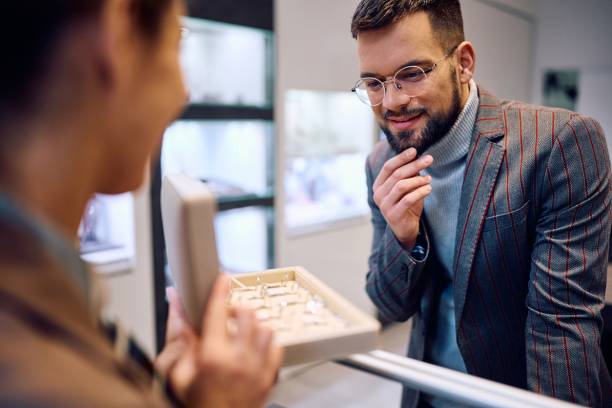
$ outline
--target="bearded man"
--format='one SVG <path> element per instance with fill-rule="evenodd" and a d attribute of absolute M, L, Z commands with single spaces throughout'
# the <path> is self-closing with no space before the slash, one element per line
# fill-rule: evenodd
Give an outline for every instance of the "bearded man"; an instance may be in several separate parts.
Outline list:
<path fill-rule="evenodd" d="M 475 47 L 465 40 L 459 0 L 361 0 L 352 20 L 352 33 L 357 42 L 361 77 L 352 90 L 373 112 L 387 138 L 377 144 L 367 161 L 366 168 L 374 232 L 366 289 L 382 316 L 395 321 L 413 320 L 408 356 L 431 363 L 588 406 L 611 406 L 612 384 L 600 347 L 610 228 L 610 165 L 602 127 L 592 119 L 573 112 L 499 99 L 479 87 L 474 80 Z M 442 399 L 405 389 L 401 406 L 458 406 Z"/>

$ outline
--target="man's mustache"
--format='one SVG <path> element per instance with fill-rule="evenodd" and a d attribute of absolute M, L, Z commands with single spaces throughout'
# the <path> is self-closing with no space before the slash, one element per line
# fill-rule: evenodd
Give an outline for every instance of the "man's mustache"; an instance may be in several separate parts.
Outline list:
<path fill-rule="evenodd" d="M 400 119 L 409 117 L 413 117 L 426 112 L 426 108 L 413 108 L 409 109 L 403 108 L 398 112 L 388 110 L 384 114 L 384 119 L 387 120 L 396 119 Z"/>

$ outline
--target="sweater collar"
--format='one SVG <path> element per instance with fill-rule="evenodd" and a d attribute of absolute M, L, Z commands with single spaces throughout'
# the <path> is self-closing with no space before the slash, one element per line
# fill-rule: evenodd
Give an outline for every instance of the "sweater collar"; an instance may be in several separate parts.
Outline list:
<path fill-rule="evenodd" d="M 467 155 L 469 148 L 471 137 L 475 124 L 478 111 L 479 101 L 477 87 L 475 81 L 471 80 L 469 84 L 470 92 L 467 100 L 455 123 L 446 135 L 424 152 L 434 157 L 434 161 L 431 167 L 434 170 L 445 166 L 451 163 L 464 159 Z"/>

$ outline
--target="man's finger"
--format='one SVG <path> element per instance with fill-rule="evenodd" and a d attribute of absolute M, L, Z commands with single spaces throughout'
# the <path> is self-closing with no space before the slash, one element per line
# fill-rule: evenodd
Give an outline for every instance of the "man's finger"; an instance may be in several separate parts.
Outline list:
<path fill-rule="evenodd" d="M 403 196 L 393 209 L 392 209 L 390 214 L 390 218 L 399 218 L 404 217 L 407 211 L 412 210 L 417 215 L 414 208 L 418 205 L 420 209 L 416 212 L 420 212 L 422 208 L 423 200 L 430 194 L 432 190 L 431 185 L 427 184 L 427 185 L 421 187 Z"/>
<path fill-rule="evenodd" d="M 390 193 L 392 189 L 398 181 L 416 176 L 423 170 L 429 167 L 433 162 L 433 156 L 427 155 L 415 160 L 414 160 L 406 164 L 395 170 L 379 188 L 375 190 L 375 195 L 382 199 Z"/>
<path fill-rule="evenodd" d="M 401 180 L 395 184 L 389 194 L 385 197 L 381 203 L 381 209 L 384 212 L 385 209 L 390 208 L 397 204 L 400 199 L 406 195 L 417 189 L 430 183 L 431 181 L 431 176 L 418 176 L 407 179 Z"/>
<path fill-rule="evenodd" d="M 391 175 L 395 170 L 408 163 L 412 161 L 416 158 L 417 152 L 415 148 L 410 148 L 388 160 L 383 166 L 380 172 L 375 180 L 373 185 L 373 189 L 376 189 L 384 183 Z"/>

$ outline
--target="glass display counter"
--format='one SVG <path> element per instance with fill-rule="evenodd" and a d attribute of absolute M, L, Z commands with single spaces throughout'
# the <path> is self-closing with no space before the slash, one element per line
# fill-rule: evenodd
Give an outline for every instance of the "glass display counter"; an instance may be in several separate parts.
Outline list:
<path fill-rule="evenodd" d="M 134 200 L 131 193 L 112 196 L 104 195 L 96 195 L 89 201 L 79 227 L 78 233 L 81 258 L 97 272 L 104 273 L 126 273 L 133 267 L 135 250 Z"/>

